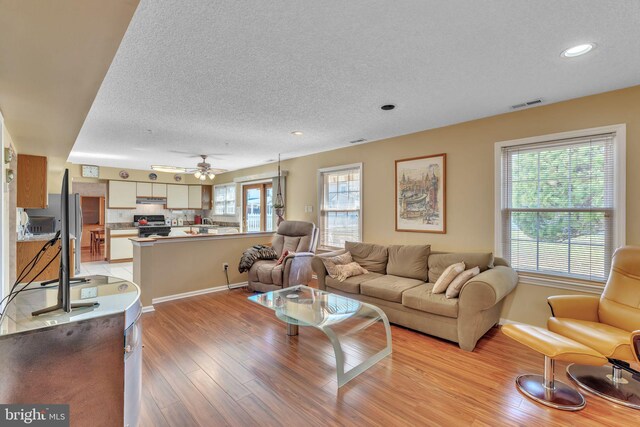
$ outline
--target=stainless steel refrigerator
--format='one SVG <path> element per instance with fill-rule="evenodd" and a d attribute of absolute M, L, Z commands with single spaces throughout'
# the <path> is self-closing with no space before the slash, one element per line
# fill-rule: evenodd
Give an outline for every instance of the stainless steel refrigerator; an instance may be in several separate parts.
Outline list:
<path fill-rule="evenodd" d="M 75 247 L 75 274 L 80 274 L 81 258 L 81 249 L 83 222 L 80 195 L 76 193 L 69 196 L 70 233 L 76 238 Z M 60 194 L 48 194 L 48 209 L 26 209 L 28 216 L 51 216 L 56 218 L 56 230 L 60 230 L 61 212 L 61 199 Z"/>

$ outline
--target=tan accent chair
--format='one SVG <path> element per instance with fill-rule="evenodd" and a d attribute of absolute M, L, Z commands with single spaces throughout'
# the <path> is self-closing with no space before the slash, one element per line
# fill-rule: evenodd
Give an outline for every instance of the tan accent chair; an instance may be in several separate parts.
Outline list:
<path fill-rule="evenodd" d="M 633 343 L 634 337 L 640 336 L 640 247 L 627 246 L 619 249 L 614 253 L 609 278 L 601 296 L 555 296 L 547 299 L 553 313 L 547 324 L 549 330 L 594 349 L 608 359 L 611 365 L 602 367 L 584 366 L 575 364 L 568 367 L 567 372 L 581 387 L 602 397 L 622 405 L 640 409 L 640 372 L 632 368 L 630 363 L 637 362 L 638 343 Z"/>
<path fill-rule="evenodd" d="M 314 223 L 299 221 L 282 221 L 272 239 L 272 246 L 280 258 L 284 251 L 294 252 L 285 258 L 282 264 L 276 265 L 278 260 L 258 260 L 253 264 L 248 273 L 248 284 L 250 289 L 262 292 L 277 290 L 299 284 L 307 284 L 311 279 L 312 273 L 311 262 L 316 250 L 318 239 L 318 230 Z"/>

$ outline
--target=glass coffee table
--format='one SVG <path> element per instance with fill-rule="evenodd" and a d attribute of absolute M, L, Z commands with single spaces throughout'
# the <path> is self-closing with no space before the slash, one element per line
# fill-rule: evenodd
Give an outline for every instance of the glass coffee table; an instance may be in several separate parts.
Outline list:
<path fill-rule="evenodd" d="M 280 290 L 253 295 L 249 300 L 275 311 L 276 316 L 287 324 L 287 335 L 292 336 L 298 335 L 298 326 L 310 326 L 320 330 L 329 338 L 335 352 L 338 387 L 342 387 L 346 383 L 385 357 L 392 353 L 392 340 L 390 327 L 388 319 L 384 312 L 378 307 L 346 297 L 302 285 L 298 285 Z M 345 354 L 343 350 L 343 344 L 347 341 L 351 342 L 361 337 L 360 346 L 366 346 L 370 351 L 372 343 L 370 328 L 380 324 L 384 329 L 386 345 L 380 350 L 375 347 L 374 353 L 345 372 Z"/>

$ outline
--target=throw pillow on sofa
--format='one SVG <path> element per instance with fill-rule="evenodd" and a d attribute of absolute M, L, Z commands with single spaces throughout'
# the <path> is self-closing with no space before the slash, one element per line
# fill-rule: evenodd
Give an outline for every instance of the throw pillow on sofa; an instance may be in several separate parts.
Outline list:
<path fill-rule="evenodd" d="M 350 252 L 346 252 L 346 253 L 336 256 L 324 258 L 321 258 L 329 276 L 333 278 L 337 278 L 339 273 L 337 266 L 341 265 L 345 265 L 353 262 L 352 256 Z"/>
<path fill-rule="evenodd" d="M 481 273 L 494 266 L 494 258 L 493 253 L 489 252 L 490 253 L 438 253 L 431 252 L 428 262 L 429 268 L 429 282 L 435 283 L 441 274 L 444 272 L 445 268 L 455 263 L 464 262 L 466 270 L 478 266 Z"/>
<path fill-rule="evenodd" d="M 476 267 L 466 270 L 459 274 L 450 284 L 447 288 L 445 295 L 447 299 L 457 298 L 458 297 L 463 286 L 466 283 L 472 278 L 480 273 L 480 268 L 476 266 Z"/>
<path fill-rule="evenodd" d="M 335 278 L 340 282 L 346 281 L 345 280 L 350 277 L 369 273 L 368 271 L 357 263 L 356 262 L 352 262 L 347 264 L 341 265 L 336 265 L 335 267 L 337 274 Z"/>
<path fill-rule="evenodd" d="M 449 265 L 440 276 L 436 282 L 431 292 L 435 294 L 446 292 L 447 288 L 456 277 L 465 270 L 465 266 L 464 262 L 460 262 L 453 264 Z"/>

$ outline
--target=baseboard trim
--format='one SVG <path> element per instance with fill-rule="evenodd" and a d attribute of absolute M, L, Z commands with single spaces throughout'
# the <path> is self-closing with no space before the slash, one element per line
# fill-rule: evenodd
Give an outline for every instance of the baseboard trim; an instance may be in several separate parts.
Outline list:
<path fill-rule="evenodd" d="M 182 293 L 165 296 L 152 299 L 152 305 L 158 304 L 166 302 L 192 297 L 200 295 L 228 290 L 229 288 L 233 289 L 240 288 L 245 286 L 249 283 L 245 281 L 246 282 L 241 282 L 232 284 L 228 287 L 225 285 L 213 287 Z"/>
<path fill-rule="evenodd" d="M 143 306 L 142 309 L 142 313 L 147 313 L 155 311 L 155 309 L 153 305 L 149 305 L 151 306 Z"/>

